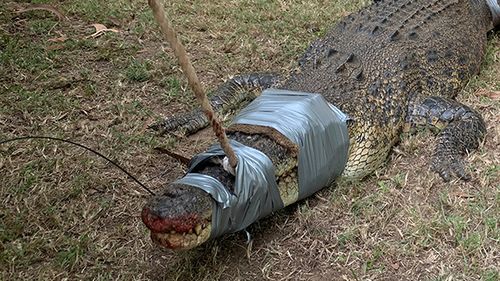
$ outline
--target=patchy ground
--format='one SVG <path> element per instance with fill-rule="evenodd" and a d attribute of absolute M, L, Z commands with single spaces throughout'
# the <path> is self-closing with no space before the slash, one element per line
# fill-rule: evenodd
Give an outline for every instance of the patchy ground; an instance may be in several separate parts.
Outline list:
<path fill-rule="evenodd" d="M 500 180 L 499 176 L 500 162 L 500 37 L 492 33 L 485 62 L 480 76 L 473 78 L 459 99 L 481 111 L 487 123 L 488 135 L 480 150 L 469 157 L 473 181 L 444 183 L 428 170 L 428 162 L 433 140 L 430 131 L 414 136 L 404 136 L 385 167 L 361 183 L 342 182 L 253 225 L 248 229 L 254 239 L 248 245 L 243 233 L 226 236 L 192 251 L 175 253 L 153 246 L 138 216 L 148 194 L 107 162 L 82 149 L 62 143 L 45 141 L 24 141 L 0 146 L 0 280 L 38 279 L 245 280 L 498 280 L 500 260 Z M 162 145 L 188 155 L 203 150 L 210 141 L 204 134 L 188 139 L 170 139 L 157 137 L 147 130 L 147 125 L 162 117 L 188 110 L 192 105 L 192 97 L 169 49 L 162 40 L 145 1 L 125 0 L 109 1 L 38 0 L 0 3 L 0 140 L 25 135 L 41 135 L 61 137 L 85 144 L 109 156 L 154 189 L 182 175 L 183 166 L 167 156 L 155 152 L 152 148 Z M 294 67 L 296 58 L 312 39 L 320 35 L 340 17 L 364 5 L 363 1 L 342 1 L 325 5 L 323 1 L 183 1 L 166 1 L 165 6 L 192 57 L 200 79 L 211 90 L 231 75 L 259 70 L 286 71 Z M 51 5 L 55 11 L 32 3 Z"/>

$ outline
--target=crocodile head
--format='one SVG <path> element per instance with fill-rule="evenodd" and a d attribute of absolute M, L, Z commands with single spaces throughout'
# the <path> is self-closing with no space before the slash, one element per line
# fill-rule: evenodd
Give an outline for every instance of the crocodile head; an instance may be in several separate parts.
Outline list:
<path fill-rule="evenodd" d="M 156 195 L 150 199 L 143 208 L 141 217 L 144 224 L 151 230 L 151 238 L 155 243 L 167 248 L 174 249 L 189 249 L 197 246 L 203 243 L 209 239 L 211 232 L 211 221 L 213 200 L 209 194 L 197 188 L 188 185 L 172 183 L 168 185 L 161 194 Z"/>

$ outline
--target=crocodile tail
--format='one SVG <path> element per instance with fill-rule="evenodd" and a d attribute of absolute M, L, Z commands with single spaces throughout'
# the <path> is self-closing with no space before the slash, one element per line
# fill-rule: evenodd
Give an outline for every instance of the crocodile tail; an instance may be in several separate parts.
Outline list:
<path fill-rule="evenodd" d="M 235 111 L 243 107 L 260 94 L 263 89 L 269 88 L 279 83 L 282 80 L 278 74 L 270 73 L 252 73 L 233 77 L 218 87 L 210 96 L 210 102 L 214 110 L 218 116 L 226 116 L 231 115 Z M 176 116 L 171 117 L 151 125 L 150 128 L 163 134 L 177 132 L 181 132 L 190 135 L 209 125 L 207 119 L 199 107 L 189 112 Z"/>

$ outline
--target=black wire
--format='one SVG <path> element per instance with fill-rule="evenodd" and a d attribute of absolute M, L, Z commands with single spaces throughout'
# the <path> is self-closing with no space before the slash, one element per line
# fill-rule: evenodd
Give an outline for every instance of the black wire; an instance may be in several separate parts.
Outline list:
<path fill-rule="evenodd" d="M 126 174 L 129 177 L 133 180 L 152 195 L 156 194 L 148 188 L 143 184 L 135 177 L 115 162 L 97 151 L 84 145 L 68 140 L 54 137 L 42 136 L 25 136 L 23 137 L 19 137 L 0 141 L 0 145 L 3 144 L 10 142 L 31 139 L 45 139 L 59 141 L 75 145 L 82 148 L 87 150 L 103 158 Z"/>

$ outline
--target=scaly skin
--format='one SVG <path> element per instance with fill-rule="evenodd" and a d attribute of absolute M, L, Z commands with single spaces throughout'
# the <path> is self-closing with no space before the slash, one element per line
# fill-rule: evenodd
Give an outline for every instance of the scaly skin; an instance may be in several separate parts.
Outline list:
<path fill-rule="evenodd" d="M 370 174 L 384 163 L 391 148 L 398 140 L 404 126 L 429 126 L 439 130 L 431 168 L 447 181 L 455 177 L 466 179 L 470 177 L 465 171 L 462 155 L 476 148 L 486 132 L 484 122 L 477 112 L 453 100 L 460 91 L 470 76 L 478 73 L 486 47 L 486 33 L 495 23 L 485 0 L 401 0 L 397 1 L 380 1 L 346 18 L 338 24 L 323 38 L 319 39 L 312 44 L 299 62 L 300 68 L 287 79 L 278 81 L 278 77 L 255 74 L 229 81 L 225 85 L 237 85 L 236 91 L 216 91 L 214 101 L 238 97 L 236 104 L 257 88 L 274 87 L 296 91 L 319 93 L 353 119 L 348 125 L 350 140 L 349 158 L 342 176 L 353 178 L 362 178 Z M 209 230 L 213 203 L 209 195 L 191 186 L 182 185 L 174 197 L 167 193 L 149 201 L 143 211 L 143 221 L 152 231 L 153 240 L 168 248 L 192 248 L 204 242 L 210 236 L 205 233 L 198 235 L 200 228 Z M 296 151 L 278 141 L 279 136 L 267 134 L 264 129 L 254 125 L 253 131 L 246 128 L 234 128 L 228 137 L 260 150 L 270 157 L 277 169 L 277 182 L 285 205 L 295 202 L 298 191 Z M 179 128 L 193 133 L 206 125 L 199 121 L 199 113 L 191 113 L 189 118 L 180 117 L 167 120 L 164 124 L 176 124 L 166 129 L 171 130 Z M 199 172 L 215 176 L 230 189 L 234 180 L 215 163 L 209 167 L 200 168 Z M 167 212 L 157 212 L 171 206 L 183 205 Z M 182 237 L 190 233 L 194 233 L 196 239 Z M 162 228 L 156 227 L 151 221 L 161 224 Z"/>
<path fill-rule="evenodd" d="M 211 104 L 214 110 L 218 112 L 220 116 L 230 115 L 236 110 L 241 108 L 255 98 L 260 92 L 263 89 L 269 88 L 276 84 L 280 79 L 278 75 L 270 73 L 256 73 L 244 75 L 236 76 L 220 86 L 212 96 L 211 100 Z M 200 108 L 195 110 L 154 124 L 149 127 L 161 133 L 166 133 L 176 131 L 187 134 L 191 134 L 207 126 L 208 122 L 206 117 L 202 112 Z"/>

